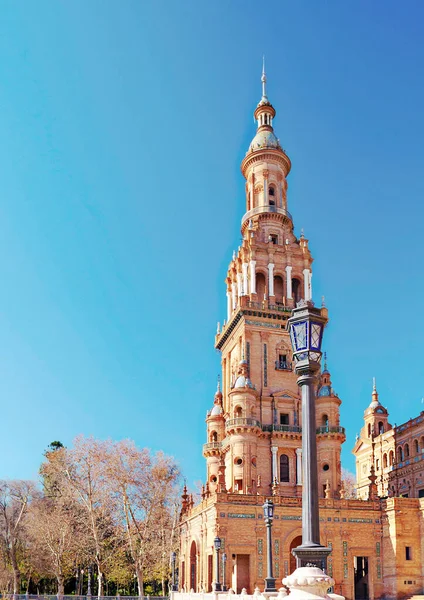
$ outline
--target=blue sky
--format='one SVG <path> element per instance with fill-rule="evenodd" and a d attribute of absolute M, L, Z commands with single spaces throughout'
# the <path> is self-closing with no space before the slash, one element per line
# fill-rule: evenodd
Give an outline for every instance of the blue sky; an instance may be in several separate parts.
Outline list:
<path fill-rule="evenodd" d="M 405 421 L 423 408 L 424 376 L 421 361 L 424 326 L 421 312 L 423 301 L 424 96 L 422 27 L 424 4 L 417 2 L 272 1 L 262 8 L 254 1 L 215 2 L 142 0 L 89 0 L 20 2 L 5 0 L 0 5 L 0 272 L 0 390 L 3 451 L 0 455 L 0 477 L 35 478 L 45 447 L 55 438 L 68 445 L 76 434 L 133 439 L 140 445 L 174 454 L 190 482 L 204 477 L 205 467 L 200 448 L 205 439 L 204 411 L 212 405 L 220 359 L 212 346 L 217 321 L 225 319 L 225 276 L 227 264 L 240 239 L 239 226 L 244 207 L 244 182 L 238 166 L 254 133 L 252 112 L 260 97 L 261 54 L 266 54 L 269 96 L 277 110 L 275 129 L 294 164 L 289 179 L 289 207 L 298 233 L 303 226 L 314 256 L 314 296 L 318 302 L 324 293 L 331 320 L 325 340 L 334 387 L 342 399 L 342 422 L 349 432 L 343 455 L 344 466 L 354 467 L 350 451 L 370 397 L 372 376 L 376 376 L 381 401 L 389 408 L 392 423 Z"/>

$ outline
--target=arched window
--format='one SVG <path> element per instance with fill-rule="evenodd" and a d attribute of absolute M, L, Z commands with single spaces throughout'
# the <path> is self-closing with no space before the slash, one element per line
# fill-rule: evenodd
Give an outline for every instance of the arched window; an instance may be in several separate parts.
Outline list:
<path fill-rule="evenodd" d="M 258 299 L 261 303 L 264 299 L 266 286 L 265 276 L 261 273 L 260 272 L 256 274 L 256 291 Z"/>
<path fill-rule="evenodd" d="M 210 440 L 211 442 L 215 442 L 218 441 L 218 436 L 216 431 L 212 431 L 210 435 Z"/>
<path fill-rule="evenodd" d="M 283 304 L 284 292 L 284 286 L 283 279 L 282 277 L 278 275 L 274 277 L 274 292 L 276 304 L 277 303 Z"/>
<path fill-rule="evenodd" d="M 383 468 L 387 468 L 388 464 L 387 454 L 385 453 L 383 456 Z"/>
<path fill-rule="evenodd" d="M 418 440 L 414 440 L 414 448 L 415 454 L 419 454 L 420 451 L 419 444 Z"/>
<path fill-rule="evenodd" d="M 323 414 L 321 420 L 322 427 L 323 426 L 328 427 L 329 423 L 328 415 L 327 414 Z"/>
<path fill-rule="evenodd" d="M 405 448 L 404 454 L 405 458 L 408 458 L 410 456 L 409 445 L 410 444 L 405 444 L 404 448 Z"/>
<path fill-rule="evenodd" d="M 389 465 L 392 466 L 394 465 L 394 452 L 392 451 L 390 451 L 389 456 Z"/>
<path fill-rule="evenodd" d="M 371 437 L 371 425 L 369 422 L 368 427 L 368 437 Z"/>
<path fill-rule="evenodd" d="M 235 418 L 239 418 L 242 417 L 242 408 L 240 406 L 236 406 L 234 410 L 234 416 Z"/>
<path fill-rule="evenodd" d="M 269 205 L 271 206 L 275 206 L 275 188 L 271 185 L 269 188 Z"/>
<path fill-rule="evenodd" d="M 300 299 L 301 295 L 300 289 L 301 291 L 300 281 L 297 279 L 292 279 L 292 296 L 296 304 Z"/>
<path fill-rule="evenodd" d="M 384 433 L 384 426 L 383 422 L 380 421 L 378 424 L 378 433 L 380 434 Z"/>
<path fill-rule="evenodd" d="M 286 454 L 282 454 L 280 457 L 280 481 L 283 482 L 289 482 L 290 480 L 289 465 L 289 458 Z"/>
<path fill-rule="evenodd" d="M 403 450 L 401 446 L 399 446 L 398 449 L 398 461 L 401 462 L 403 461 Z"/>

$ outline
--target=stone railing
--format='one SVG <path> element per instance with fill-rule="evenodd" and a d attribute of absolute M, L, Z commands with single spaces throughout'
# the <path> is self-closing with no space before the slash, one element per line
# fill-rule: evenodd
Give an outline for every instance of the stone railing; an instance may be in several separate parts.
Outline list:
<path fill-rule="evenodd" d="M 257 420 L 252 418 L 248 418 L 238 417 L 236 418 L 228 419 L 225 425 L 226 429 L 239 426 L 242 427 L 256 427 L 261 428 L 261 423 Z"/>
<path fill-rule="evenodd" d="M 281 587 L 278 593 L 262 593 L 257 587 L 255 590 L 253 595 L 247 594 L 247 593 L 244 587 L 240 594 L 235 593 L 234 590 L 230 589 L 224 592 L 199 592 L 197 593 L 193 591 L 187 592 L 170 592 L 170 600 L 269 600 L 270 595 L 277 600 L 283 600 L 287 595 L 287 588 Z"/>

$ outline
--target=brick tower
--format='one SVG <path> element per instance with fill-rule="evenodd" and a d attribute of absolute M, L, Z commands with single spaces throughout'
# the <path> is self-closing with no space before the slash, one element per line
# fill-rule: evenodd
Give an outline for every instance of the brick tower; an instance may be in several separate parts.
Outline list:
<path fill-rule="evenodd" d="M 226 277 L 227 318 L 222 329 L 218 329 L 215 344 L 222 355 L 222 394 L 207 418 L 208 440 L 203 452 L 207 460 L 207 480 L 211 493 L 217 489 L 219 465 L 224 457 L 226 490 L 242 494 L 276 494 L 286 496 L 301 496 L 301 421 L 299 392 L 294 371 L 287 322 L 293 306 L 301 299 L 312 300 L 312 259 L 307 240 L 302 233 L 299 239 L 293 233 L 293 219 L 287 208 L 287 178 L 292 164 L 274 132 L 273 123 L 276 112 L 267 96 L 265 71 L 262 76 L 262 97 L 254 113 L 258 129 L 240 166 L 246 182 L 246 211 L 241 221 L 242 244 L 234 254 Z M 339 425 L 339 399 L 332 394 L 329 372 L 325 371 L 322 376 L 322 392 L 319 396 L 317 420 L 319 431 L 320 490 L 322 497 L 328 479 L 331 496 L 338 492 L 340 485 L 340 449 L 345 436 Z"/>

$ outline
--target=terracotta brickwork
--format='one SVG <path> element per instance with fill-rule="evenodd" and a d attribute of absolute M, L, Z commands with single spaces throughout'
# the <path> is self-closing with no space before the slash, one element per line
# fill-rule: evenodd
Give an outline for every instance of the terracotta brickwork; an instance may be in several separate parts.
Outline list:
<path fill-rule="evenodd" d="M 222 327 L 219 323 L 214 345 L 222 355 L 222 376 L 206 421 L 206 437 L 203 453 L 206 460 L 206 479 L 198 505 L 184 488 L 180 526 L 179 587 L 187 591 L 210 591 L 217 576 L 213 543 L 216 536 L 221 538 L 227 561 L 220 564 L 219 578 L 238 593 L 244 588 L 252 594 L 256 586 L 263 590 L 267 568 L 266 539 L 262 505 L 272 495 L 275 506 L 273 529 L 273 569 L 278 583 L 296 567 L 290 550 L 301 542 L 302 442 L 302 414 L 287 325 L 293 305 L 301 299 L 312 300 L 312 258 L 306 237 L 294 235 L 292 217 L 288 211 L 287 178 L 292 164 L 273 131 L 274 109 L 267 99 L 263 73 L 263 95 L 255 112 L 258 130 L 242 163 L 242 172 L 246 182 L 246 211 L 241 223 L 242 243 L 231 259 L 226 279 L 227 315 Z M 421 425 L 393 429 L 374 389 L 371 405 L 365 412 L 365 425 L 355 446 L 359 499 L 347 499 L 341 480 L 340 453 L 346 434 L 340 423 L 340 399 L 333 390 L 330 373 L 325 360 L 317 389 L 316 413 L 321 543 L 332 548 L 327 569 L 336 581 L 335 592 L 349 598 L 407 597 L 423 589 L 421 567 L 424 499 L 384 498 L 389 487 L 397 497 L 403 489 L 399 481 L 393 489 L 393 467 L 397 465 L 398 478 L 408 480 L 416 496 L 419 491 L 421 455 L 417 450 L 414 468 L 405 460 L 405 447 L 416 450 L 415 437 L 422 450 Z M 401 444 L 404 460 L 397 464 L 395 456 Z M 327 309 L 322 305 L 321 311 L 327 317 Z"/>

